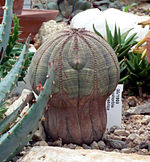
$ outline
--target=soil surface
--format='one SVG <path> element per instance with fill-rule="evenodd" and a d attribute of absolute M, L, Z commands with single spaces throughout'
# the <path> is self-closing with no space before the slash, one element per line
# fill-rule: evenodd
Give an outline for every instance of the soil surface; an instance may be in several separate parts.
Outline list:
<path fill-rule="evenodd" d="M 135 5 L 134 6 L 129 8 L 128 12 L 132 12 L 131 13 L 139 15 L 139 16 L 150 15 L 150 0 L 120 0 L 120 1 L 123 6 L 127 6 L 132 4 L 135 3 L 137 4 Z"/>
<path fill-rule="evenodd" d="M 63 143 L 62 139 L 57 139 L 59 140 L 54 141 L 51 139 L 44 141 L 46 140 L 39 140 L 40 138 L 35 137 L 29 142 L 27 146 L 24 147 L 23 151 L 22 151 L 9 162 L 15 162 L 33 147 L 36 146 L 55 146 L 68 148 L 73 149 L 95 149 L 99 150 L 112 151 L 124 153 L 135 153 L 143 155 L 150 155 L 150 114 L 142 115 L 133 115 L 127 116 L 123 113 L 132 107 L 133 107 L 147 103 L 150 103 L 150 96 L 146 96 L 146 94 L 142 99 L 141 97 L 129 96 L 123 95 L 123 100 L 122 98 L 123 105 L 123 109 L 122 124 L 121 128 L 119 128 L 115 126 L 111 127 L 110 130 L 106 130 L 106 131 L 101 141 L 93 141 L 90 145 L 84 144 L 80 146 L 72 143 L 68 144 L 63 144 Z M 10 100 L 12 103 L 16 97 L 15 97 L 15 98 Z"/>

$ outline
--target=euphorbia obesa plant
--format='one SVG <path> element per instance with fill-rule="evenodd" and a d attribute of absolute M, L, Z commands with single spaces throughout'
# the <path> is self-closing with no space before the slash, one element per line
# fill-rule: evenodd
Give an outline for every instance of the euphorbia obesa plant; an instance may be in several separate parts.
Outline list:
<path fill-rule="evenodd" d="M 106 127 L 106 113 L 105 102 L 108 96 L 113 92 L 117 85 L 119 78 L 119 68 L 117 58 L 114 52 L 110 46 L 102 39 L 94 33 L 87 31 L 83 29 L 68 29 L 58 33 L 52 38 L 43 44 L 39 49 L 35 55 L 31 63 L 30 72 L 30 80 L 33 90 L 38 94 L 37 88 L 36 88 L 39 82 L 43 85 L 45 82 L 46 77 L 49 63 L 54 60 L 55 64 L 55 69 L 54 80 L 52 88 L 52 94 L 49 99 L 45 113 L 45 119 L 44 126 L 47 136 L 55 139 L 62 138 L 64 142 L 68 143 L 71 142 L 79 144 L 86 143 L 90 143 L 94 140 L 98 140 L 102 138 L 104 132 Z"/>

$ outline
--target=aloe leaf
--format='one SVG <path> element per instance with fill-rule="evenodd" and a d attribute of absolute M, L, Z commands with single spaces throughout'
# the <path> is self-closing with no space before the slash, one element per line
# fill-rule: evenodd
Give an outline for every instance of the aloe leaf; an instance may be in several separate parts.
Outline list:
<path fill-rule="evenodd" d="M 130 42 L 134 40 L 136 35 L 138 34 L 135 33 L 133 34 L 125 41 L 124 46 L 128 44 L 130 44 Z"/>
<path fill-rule="evenodd" d="M 127 48 L 122 52 L 118 55 L 118 59 L 123 59 L 124 55 L 125 56 L 127 57 L 128 55 L 128 51 L 129 51 L 131 47 L 130 46 Z"/>
<path fill-rule="evenodd" d="M 27 99 L 23 102 L 22 103 L 18 108 L 15 109 L 17 110 L 15 110 L 9 115 L 5 118 L 1 120 L 0 121 L 0 135 L 4 133 L 4 132 L 8 130 L 6 129 L 9 129 L 10 125 L 15 122 L 15 121 L 19 116 L 22 111 L 27 104 L 27 103 L 31 102 L 31 101 L 34 97 L 33 93 L 31 93 L 25 98 Z"/>
<path fill-rule="evenodd" d="M 145 69 L 139 73 L 138 74 L 139 76 L 144 78 L 145 77 L 150 74 L 148 73 L 147 69 Z"/>
<path fill-rule="evenodd" d="M 136 81 L 140 78 L 139 75 L 134 72 L 130 72 L 130 77 L 132 74 L 132 79 Z"/>
<path fill-rule="evenodd" d="M 21 74 L 22 66 L 24 65 L 26 52 L 28 47 L 28 45 L 30 41 L 30 37 L 28 37 L 28 38 L 19 57 L 17 62 L 16 62 L 14 66 L 11 70 L 6 76 L 5 78 L 1 79 L 0 84 L 0 106 L 8 96 L 10 92 L 14 86 L 17 81 L 19 77 L 20 72 Z"/>
<path fill-rule="evenodd" d="M 106 27 L 107 41 L 110 45 L 110 46 L 114 45 L 111 43 L 113 43 L 112 39 L 113 41 L 113 37 L 109 27 L 107 21 L 105 23 Z"/>
<path fill-rule="evenodd" d="M 54 77 L 54 72 L 53 67 L 52 65 L 48 73 L 50 77 L 47 79 L 44 85 L 44 88 L 38 97 L 36 102 L 32 105 L 26 113 L 23 118 L 22 118 L 6 133 L 1 136 L 0 141 L 0 154 L 1 152 L 0 160 L 1 162 L 6 161 L 8 161 L 22 149 L 29 141 L 32 137 L 34 133 L 37 129 L 39 124 L 39 122 L 45 109 L 47 103 L 49 99 L 49 97 L 51 93 L 52 86 L 52 82 Z"/>
<path fill-rule="evenodd" d="M 118 30 L 118 43 L 119 41 L 121 45 L 121 32 L 119 27 Z"/>
<path fill-rule="evenodd" d="M 118 56 L 118 51 L 121 46 L 119 43 L 114 49 L 115 52 Z"/>
<path fill-rule="evenodd" d="M 112 47 L 114 48 L 120 43 L 118 38 L 117 27 L 115 23 L 114 37 L 113 42 L 113 46 Z"/>
<path fill-rule="evenodd" d="M 119 48 L 121 49 L 118 49 L 118 52 L 121 53 L 129 47 L 130 47 L 129 52 L 132 46 L 133 47 L 136 43 L 136 41 L 132 41 L 134 42 L 130 42 L 130 44 L 123 45 Z"/>
<path fill-rule="evenodd" d="M 125 80 L 129 78 L 129 75 L 128 75 L 124 77 L 119 80 L 119 83 L 123 83 Z"/>
<path fill-rule="evenodd" d="M 127 59 L 126 58 L 126 62 L 124 63 L 126 63 L 128 68 L 129 68 L 131 72 L 135 72 L 135 69 L 131 62 Z"/>
<path fill-rule="evenodd" d="M 12 12 L 13 8 L 12 10 L 13 6 L 13 0 L 6 0 L 5 3 L 4 10 L 4 14 L 1 26 L 0 27 L 0 64 L 4 56 L 4 54 L 6 50 L 9 38 L 10 32 L 11 32 L 12 16 L 13 10 Z"/>
<path fill-rule="evenodd" d="M 130 31 L 134 29 L 132 28 L 122 34 L 121 39 L 121 41 L 123 44 L 126 39 Z"/>
<path fill-rule="evenodd" d="M 93 29 L 95 33 L 99 36 L 104 39 L 104 38 L 96 29 L 93 23 Z"/>
<path fill-rule="evenodd" d="M 120 73 L 122 73 L 127 67 L 127 65 L 123 65 L 125 66 L 120 67 Z"/>
<path fill-rule="evenodd" d="M 137 73 L 141 71 L 142 70 L 140 65 L 140 61 L 141 59 L 138 60 L 137 56 L 138 57 L 138 55 L 134 57 L 136 58 L 133 59 L 134 65 L 134 66 L 136 70 Z"/>

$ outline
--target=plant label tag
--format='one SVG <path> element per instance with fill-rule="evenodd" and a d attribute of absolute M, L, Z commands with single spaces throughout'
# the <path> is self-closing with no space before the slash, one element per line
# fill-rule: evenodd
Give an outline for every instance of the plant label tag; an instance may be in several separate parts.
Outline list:
<path fill-rule="evenodd" d="M 114 92 L 110 95 L 106 101 L 107 118 L 107 126 L 106 126 L 109 130 L 112 126 L 116 126 L 121 127 L 122 111 L 122 98 L 123 84 L 118 84 Z"/>
<path fill-rule="evenodd" d="M 24 0 L 24 4 L 23 8 L 26 9 L 31 9 L 31 0 Z"/>

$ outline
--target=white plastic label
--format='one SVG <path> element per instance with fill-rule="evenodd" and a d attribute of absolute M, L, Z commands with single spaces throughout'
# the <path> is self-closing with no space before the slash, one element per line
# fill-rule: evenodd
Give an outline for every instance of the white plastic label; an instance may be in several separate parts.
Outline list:
<path fill-rule="evenodd" d="M 107 127 L 109 130 L 112 126 L 116 126 L 121 127 L 122 111 L 122 98 L 123 84 L 118 84 L 118 86 L 117 86 L 115 91 L 110 95 L 106 101 L 107 118 Z"/>
<path fill-rule="evenodd" d="M 31 7 L 31 0 L 24 0 L 24 4 L 23 8 L 26 9 L 30 9 Z"/>

